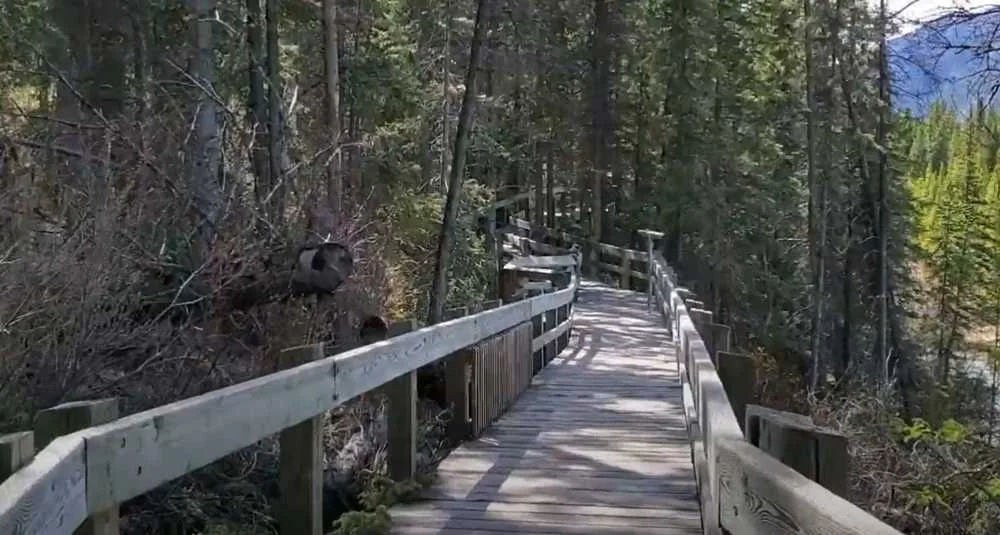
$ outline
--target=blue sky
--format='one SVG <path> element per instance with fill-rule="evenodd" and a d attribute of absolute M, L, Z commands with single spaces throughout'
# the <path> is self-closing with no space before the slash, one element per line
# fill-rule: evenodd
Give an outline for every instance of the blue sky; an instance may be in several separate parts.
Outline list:
<path fill-rule="evenodd" d="M 888 0 L 888 8 L 891 13 L 899 13 L 896 18 L 900 24 L 900 30 L 904 33 L 920 22 L 946 13 L 957 8 L 974 9 L 996 4 L 997 0 Z M 872 4 L 877 5 L 878 0 L 869 0 Z"/>

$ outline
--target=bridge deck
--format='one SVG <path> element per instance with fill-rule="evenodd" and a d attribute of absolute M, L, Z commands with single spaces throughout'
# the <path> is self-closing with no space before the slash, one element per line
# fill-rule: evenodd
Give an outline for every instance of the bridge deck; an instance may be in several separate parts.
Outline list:
<path fill-rule="evenodd" d="M 391 509 L 395 534 L 549 533 L 674 535 L 700 532 L 700 514 L 671 342 L 659 316 L 646 311 L 645 296 L 584 281 L 574 313 L 574 337 L 569 347 L 542 371 L 508 413 L 495 422 L 483 436 L 456 449 L 439 465 L 439 481 L 426 494 L 427 500 Z"/>

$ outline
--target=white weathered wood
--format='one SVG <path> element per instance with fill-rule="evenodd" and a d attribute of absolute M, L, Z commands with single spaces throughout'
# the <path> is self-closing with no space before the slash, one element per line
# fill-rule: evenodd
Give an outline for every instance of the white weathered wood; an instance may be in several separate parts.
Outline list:
<path fill-rule="evenodd" d="M 821 535 L 901 535 L 896 530 L 818 484 L 810 480 L 743 440 L 719 440 L 715 448 L 718 460 L 721 493 L 720 498 L 721 524 L 731 533 L 754 535 L 814 534 Z"/>
<path fill-rule="evenodd" d="M 474 315 L 456 319 L 223 389 L 126 417 L 116 422 L 87 430 L 88 509 L 98 511 L 142 494 L 165 482 L 190 472 L 265 437 L 312 417 L 402 375 L 446 356 L 573 300 L 577 283 L 575 276 L 569 288 Z"/>
<path fill-rule="evenodd" d="M 805 533 L 825 535 L 898 534 L 895 530 L 745 441 L 721 380 L 682 296 L 692 294 L 676 285 L 661 255 L 653 255 L 654 291 L 658 297 L 670 296 L 669 312 L 674 320 L 679 365 L 683 367 L 687 423 L 696 425 L 690 432 L 693 454 L 702 494 L 705 533 L 717 533 L 720 527 L 734 534 L 745 535 L 798 534 Z M 669 292 L 660 285 L 671 284 Z"/>
<path fill-rule="evenodd" d="M 570 329 L 572 325 L 572 317 L 556 326 L 552 329 L 533 339 L 532 344 L 532 353 L 539 351 Z"/>
<path fill-rule="evenodd" d="M 518 247 L 525 248 L 533 254 L 548 255 L 559 255 L 568 253 L 568 251 L 564 248 L 527 238 L 511 233 L 504 233 L 503 235 L 505 240 Z"/>
<path fill-rule="evenodd" d="M 513 258 L 511 261 L 504 265 L 503 269 L 512 269 L 514 270 L 528 268 L 559 268 L 557 267 L 569 268 L 576 267 L 577 261 L 573 255 L 568 255 L 550 256 L 522 256 Z"/>
<path fill-rule="evenodd" d="M 85 441 L 79 432 L 55 439 L 28 464 L 0 485 L 0 535 L 67 535 L 84 523 L 88 516 L 86 497 L 86 467 L 84 455 Z"/>

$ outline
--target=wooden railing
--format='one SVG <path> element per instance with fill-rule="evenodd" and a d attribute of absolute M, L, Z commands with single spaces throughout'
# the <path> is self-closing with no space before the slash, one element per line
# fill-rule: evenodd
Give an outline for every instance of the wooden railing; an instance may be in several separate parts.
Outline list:
<path fill-rule="evenodd" d="M 581 264 L 585 271 L 592 266 L 600 273 L 610 274 L 617 281 L 620 288 L 642 290 L 648 286 L 648 252 L 630 249 L 593 241 L 558 230 L 536 226 L 521 218 L 511 218 L 511 224 L 502 233 L 506 242 L 514 249 L 524 254 L 555 254 L 554 251 L 565 250 L 577 243 L 596 250 L 594 255 L 585 254 L 581 251 Z M 531 238 L 532 234 L 539 239 Z M 596 258 L 596 264 L 591 258 Z"/>
<path fill-rule="evenodd" d="M 416 372 L 420 367 L 445 360 L 447 400 L 454 411 L 449 433 L 460 440 L 479 432 L 511 404 L 537 370 L 536 354 L 550 355 L 566 346 L 578 280 L 574 258 L 549 263 L 565 269 L 562 288 L 471 314 L 459 310 L 454 318 L 433 326 L 418 328 L 412 323 L 391 326 L 389 339 L 327 357 L 322 344 L 293 348 L 283 353 L 283 371 L 118 419 L 118 400 L 83 401 L 61 405 L 38 414 L 35 431 L 0 437 L 0 490 L 0 535 L 14 535 L 89 533 L 118 533 L 118 505 L 272 435 L 281 434 L 279 524 L 283 533 L 322 534 L 322 413 L 376 388 L 388 397 L 389 472 L 397 480 L 413 477 L 416 463 Z"/>
<path fill-rule="evenodd" d="M 752 361 L 748 357 L 730 352 L 729 328 L 712 322 L 712 314 L 690 291 L 677 286 L 677 276 L 651 244 L 663 234 L 646 230 L 647 252 L 651 257 L 649 303 L 662 313 L 674 336 L 687 423 L 706 534 L 761 535 L 796 534 L 879 535 L 900 533 L 846 500 L 848 466 L 846 438 L 836 432 L 814 425 L 809 417 L 765 409 L 751 404 L 754 385 Z"/>

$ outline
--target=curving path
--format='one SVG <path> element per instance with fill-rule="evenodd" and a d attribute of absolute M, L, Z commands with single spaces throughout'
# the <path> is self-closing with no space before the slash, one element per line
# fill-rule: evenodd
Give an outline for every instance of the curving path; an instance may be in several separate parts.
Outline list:
<path fill-rule="evenodd" d="M 427 500 L 391 509 L 395 534 L 495 534 L 500 533 L 621 535 L 630 534 L 676 535 L 702 532 L 695 480 L 672 344 L 658 314 L 647 312 L 644 294 L 613 289 L 587 280 L 582 285 L 574 313 L 574 335 L 569 347 L 542 371 L 508 413 L 492 424 L 483 436 L 456 449 L 438 466 L 439 482 L 426 493 Z"/>

